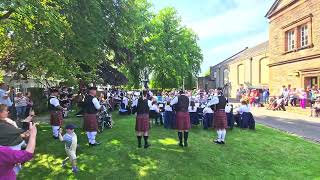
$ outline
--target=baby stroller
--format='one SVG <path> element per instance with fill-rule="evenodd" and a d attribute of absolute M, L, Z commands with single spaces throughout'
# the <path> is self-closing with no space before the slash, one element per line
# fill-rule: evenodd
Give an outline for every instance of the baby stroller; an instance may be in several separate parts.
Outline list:
<path fill-rule="evenodd" d="M 113 126 L 112 116 L 108 113 L 107 109 L 104 104 L 103 106 L 102 104 L 102 108 L 101 112 L 98 113 L 98 118 L 97 118 L 98 120 L 99 132 L 103 132 L 105 128 L 112 128 Z"/>

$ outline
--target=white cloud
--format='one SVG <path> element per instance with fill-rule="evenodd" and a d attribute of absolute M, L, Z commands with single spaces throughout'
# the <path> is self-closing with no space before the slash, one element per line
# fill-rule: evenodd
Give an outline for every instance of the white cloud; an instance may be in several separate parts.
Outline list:
<path fill-rule="evenodd" d="M 188 25 L 190 27 L 199 35 L 200 39 L 204 39 L 209 38 L 216 37 L 228 34 L 229 35 L 239 34 L 245 32 L 251 31 L 256 29 L 259 25 L 263 24 L 263 21 L 268 21 L 263 17 L 266 12 L 266 5 L 271 3 L 263 0 L 258 1 L 250 0 L 251 1 L 245 0 L 238 0 L 234 2 L 236 4 L 235 8 L 230 9 L 219 15 L 212 17 L 207 18 L 199 21 L 195 20 L 192 22 L 186 22 Z"/>

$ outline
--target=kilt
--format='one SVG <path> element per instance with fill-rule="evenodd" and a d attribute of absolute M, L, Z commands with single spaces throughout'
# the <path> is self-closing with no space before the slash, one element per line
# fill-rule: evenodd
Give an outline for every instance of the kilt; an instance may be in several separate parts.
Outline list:
<path fill-rule="evenodd" d="M 89 114 L 85 113 L 84 116 L 84 121 L 85 131 L 90 132 L 96 132 L 98 130 L 98 126 L 97 115 L 95 114 Z"/>
<path fill-rule="evenodd" d="M 136 121 L 135 130 L 139 132 L 145 132 L 149 131 L 149 114 L 137 114 L 136 119 Z"/>
<path fill-rule="evenodd" d="M 177 129 L 180 130 L 189 130 L 191 128 L 190 119 L 189 112 L 178 112 L 180 111 L 176 112 L 176 121 Z"/>
<path fill-rule="evenodd" d="M 63 112 L 61 111 L 50 111 L 50 125 L 55 126 L 61 126 L 63 122 Z"/>
<path fill-rule="evenodd" d="M 219 110 L 215 112 L 214 113 L 214 128 L 217 129 L 226 129 L 227 127 L 227 116 L 225 111 L 223 110 Z"/>

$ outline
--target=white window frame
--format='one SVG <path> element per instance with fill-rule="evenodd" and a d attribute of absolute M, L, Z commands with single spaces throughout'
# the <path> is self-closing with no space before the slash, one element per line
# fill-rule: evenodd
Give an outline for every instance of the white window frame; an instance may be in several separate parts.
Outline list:
<path fill-rule="evenodd" d="M 305 23 L 305 25 L 302 25 L 300 28 L 300 40 L 301 44 L 300 42 L 301 47 L 305 47 L 308 46 L 308 27 Z"/>
<path fill-rule="evenodd" d="M 295 35 L 294 30 L 291 30 L 287 32 L 287 50 L 289 51 L 293 51 L 291 50 L 295 49 Z"/>

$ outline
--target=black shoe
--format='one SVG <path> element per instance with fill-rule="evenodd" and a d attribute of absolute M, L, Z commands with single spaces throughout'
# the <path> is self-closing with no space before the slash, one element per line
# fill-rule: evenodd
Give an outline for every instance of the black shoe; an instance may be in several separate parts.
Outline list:
<path fill-rule="evenodd" d="M 215 139 L 214 143 L 219 144 L 221 144 L 221 142 L 220 142 L 216 140 Z"/>
<path fill-rule="evenodd" d="M 188 147 L 188 142 L 185 141 L 184 143 L 184 147 Z"/>
<path fill-rule="evenodd" d="M 221 141 L 221 144 L 225 144 L 225 142 L 223 141 Z"/>
<path fill-rule="evenodd" d="M 53 136 L 53 138 L 57 140 L 58 138 L 59 140 L 59 137 Z"/>
<path fill-rule="evenodd" d="M 143 146 L 140 144 L 138 144 L 138 148 L 141 148 Z"/>
<path fill-rule="evenodd" d="M 151 145 L 152 144 L 147 144 L 145 145 L 144 146 L 145 150 L 146 149 L 150 147 Z"/>
<path fill-rule="evenodd" d="M 97 146 L 101 144 L 102 143 L 95 142 L 97 143 L 91 144 L 93 143 L 89 143 L 89 146 Z"/>
<path fill-rule="evenodd" d="M 183 147 L 183 145 L 181 141 L 178 145 L 182 147 Z"/>

